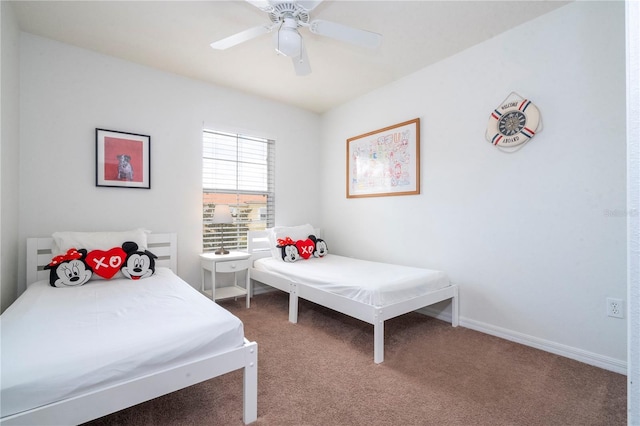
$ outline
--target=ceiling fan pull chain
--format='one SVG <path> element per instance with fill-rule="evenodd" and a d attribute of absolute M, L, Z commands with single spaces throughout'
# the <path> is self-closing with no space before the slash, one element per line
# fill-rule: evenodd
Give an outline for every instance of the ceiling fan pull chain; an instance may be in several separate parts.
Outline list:
<path fill-rule="evenodd" d="M 281 21 L 276 34 L 276 52 L 279 54 L 281 54 L 280 47 L 280 32 L 284 23 L 284 21 Z"/>

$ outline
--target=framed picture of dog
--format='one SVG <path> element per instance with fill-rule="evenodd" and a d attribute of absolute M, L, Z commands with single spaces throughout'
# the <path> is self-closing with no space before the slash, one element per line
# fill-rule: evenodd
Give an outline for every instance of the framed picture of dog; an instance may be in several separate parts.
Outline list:
<path fill-rule="evenodd" d="M 150 189 L 150 136 L 146 135 L 110 130 L 96 128 L 96 186 L 111 187 L 137 188 Z"/>

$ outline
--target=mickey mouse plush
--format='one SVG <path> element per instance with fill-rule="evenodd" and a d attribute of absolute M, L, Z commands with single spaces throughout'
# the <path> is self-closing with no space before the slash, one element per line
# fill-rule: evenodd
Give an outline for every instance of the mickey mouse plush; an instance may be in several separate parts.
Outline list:
<path fill-rule="evenodd" d="M 66 254 L 61 255 L 54 257 L 50 263 L 43 268 L 50 270 L 50 276 L 49 281 L 51 286 L 56 287 L 73 287 L 80 286 L 89 281 L 93 274 L 91 270 L 85 261 L 88 250 L 82 249 L 78 250 L 73 248 L 68 250 Z"/>
<path fill-rule="evenodd" d="M 138 245 L 134 242 L 128 242 L 123 243 L 122 248 L 127 254 L 126 260 L 121 268 L 121 272 L 128 278 L 134 280 L 149 277 L 155 272 L 155 260 L 157 256 L 147 250 L 143 251 L 138 251 Z"/>
<path fill-rule="evenodd" d="M 316 238 L 315 235 L 309 235 L 309 237 L 308 238 L 312 240 L 314 244 L 313 256 L 317 258 L 324 257 L 328 252 L 328 248 L 326 242 L 322 239 Z"/>

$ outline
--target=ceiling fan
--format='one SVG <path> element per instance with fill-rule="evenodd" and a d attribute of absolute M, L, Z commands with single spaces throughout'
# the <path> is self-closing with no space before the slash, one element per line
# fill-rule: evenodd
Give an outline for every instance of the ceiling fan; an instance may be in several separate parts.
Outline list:
<path fill-rule="evenodd" d="M 311 0 L 307 1 L 299 0 L 286 1 L 272 0 L 245 0 L 249 3 L 267 13 L 272 23 L 251 28 L 236 34 L 211 43 L 212 48 L 222 50 L 229 48 L 275 30 L 273 37 L 274 47 L 277 53 L 291 58 L 296 74 L 300 76 L 309 75 L 311 69 L 302 37 L 298 32 L 298 28 L 305 27 L 312 33 L 350 43 L 367 48 L 374 49 L 380 45 L 382 38 L 380 34 L 368 31 L 357 29 L 336 23 L 318 19 L 309 21 L 309 13 L 320 4 L 323 0 Z"/>

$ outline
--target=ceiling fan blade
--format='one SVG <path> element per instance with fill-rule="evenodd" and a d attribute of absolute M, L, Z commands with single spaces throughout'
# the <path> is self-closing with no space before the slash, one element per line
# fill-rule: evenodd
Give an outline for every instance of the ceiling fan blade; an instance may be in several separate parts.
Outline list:
<path fill-rule="evenodd" d="M 268 13 L 274 10 L 273 6 L 266 0 L 245 0 L 249 3 L 263 11 L 268 12 Z"/>
<path fill-rule="evenodd" d="M 364 30 L 354 28 L 332 22 L 321 20 L 314 20 L 309 25 L 309 30 L 313 33 L 358 45 L 366 48 L 375 49 L 381 44 L 382 36 L 380 34 Z"/>
<path fill-rule="evenodd" d="M 273 25 L 263 25 L 257 27 L 251 28 L 236 34 L 217 41 L 211 43 L 211 47 L 215 49 L 222 50 L 227 49 L 234 46 L 257 37 L 264 34 L 269 33 L 273 29 Z"/>
<path fill-rule="evenodd" d="M 303 44 L 302 47 L 300 56 L 292 57 L 293 65 L 297 76 L 303 76 L 307 75 L 311 73 L 311 69 L 309 61 L 307 55 L 306 49 Z"/>
<path fill-rule="evenodd" d="M 306 12 L 309 12 L 316 8 L 323 0 L 299 0 L 295 3 L 303 8 Z"/>

